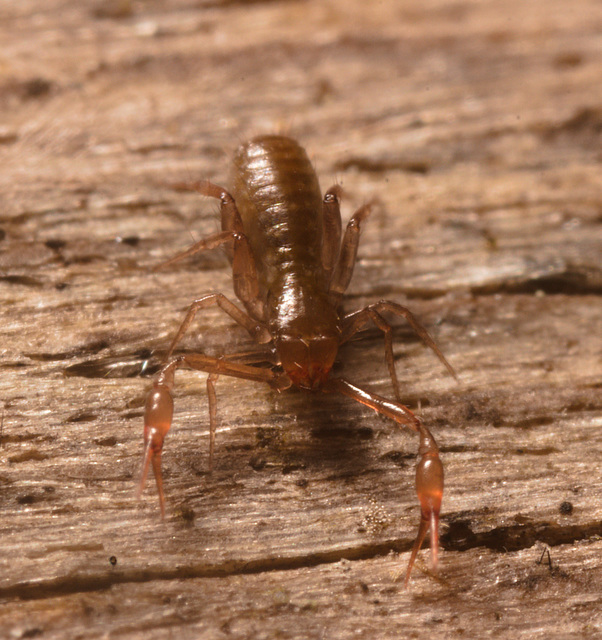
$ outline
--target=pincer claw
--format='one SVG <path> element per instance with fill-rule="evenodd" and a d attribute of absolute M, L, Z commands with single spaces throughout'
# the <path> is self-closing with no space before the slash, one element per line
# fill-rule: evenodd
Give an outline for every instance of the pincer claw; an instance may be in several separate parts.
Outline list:
<path fill-rule="evenodd" d="M 421 518 L 418 532 L 410 557 L 404 583 L 407 588 L 415 559 L 430 528 L 431 558 L 431 566 L 434 572 L 437 568 L 439 539 L 439 519 L 444 487 L 444 477 L 443 466 L 438 454 L 438 449 L 433 436 L 425 430 L 421 433 L 420 458 L 416 471 L 416 489 L 421 508 Z"/>
<path fill-rule="evenodd" d="M 144 444 L 145 448 L 143 467 L 137 495 L 139 499 L 144 488 L 150 466 L 152 466 L 158 490 L 161 514 L 163 519 L 165 515 L 165 503 L 161 467 L 161 454 L 165 437 L 171 426 L 173 414 L 173 399 L 169 388 L 162 384 L 156 383 L 147 398 L 145 410 Z"/>

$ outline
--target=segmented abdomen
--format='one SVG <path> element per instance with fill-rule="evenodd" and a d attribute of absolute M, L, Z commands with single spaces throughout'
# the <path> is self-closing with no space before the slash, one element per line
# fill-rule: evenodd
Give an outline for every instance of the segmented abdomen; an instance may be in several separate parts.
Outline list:
<path fill-rule="evenodd" d="M 301 274 L 321 271 L 322 215 L 322 198 L 316 174 L 304 149 L 293 140 L 282 136 L 269 135 L 257 137 L 239 147 L 235 155 L 231 181 L 231 192 L 235 200 L 256 261 L 261 283 L 268 290 L 276 278 L 281 278 L 288 274 Z"/>

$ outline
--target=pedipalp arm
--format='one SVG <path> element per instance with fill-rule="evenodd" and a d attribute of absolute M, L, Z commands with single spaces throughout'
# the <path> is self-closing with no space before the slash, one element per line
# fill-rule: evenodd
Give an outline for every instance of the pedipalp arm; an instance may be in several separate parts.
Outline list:
<path fill-rule="evenodd" d="M 164 365 L 155 379 L 152 388 L 147 397 L 144 418 L 144 457 L 142 473 L 137 493 L 138 498 L 142 494 L 151 465 L 154 473 L 159 499 L 161 514 L 165 518 L 165 503 L 161 467 L 161 458 L 164 441 L 173 421 L 173 400 L 172 391 L 174 384 L 175 372 L 180 368 L 185 367 L 209 373 L 208 386 L 210 417 L 210 457 L 212 462 L 213 446 L 216 423 L 216 402 L 214 386 L 219 375 L 225 375 L 268 384 L 277 390 L 281 390 L 290 387 L 290 381 L 286 375 L 267 368 L 229 361 L 224 357 L 214 357 L 201 354 L 186 354 L 174 358 Z M 262 354 L 257 360 L 264 360 Z"/>
<path fill-rule="evenodd" d="M 373 409 L 377 412 L 390 418 L 398 424 L 409 428 L 419 434 L 419 459 L 416 470 L 416 491 L 421 507 L 421 518 L 418 533 L 413 546 L 405 577 L 405 585 L 407 586 L 415 560 L 426 535 L 430 529 L 431 559 L 433 570 L 437 568 L 439 539 L 439 516 L 444 488 L 444 474 L 437 444 L 431 433 L 413 413 L 412 411 L 400 403 L 388 400 L 383 397 L 360 388 L 342 378 L 330 378 L 323 387 L 323 391 L 339 393 Z"/>

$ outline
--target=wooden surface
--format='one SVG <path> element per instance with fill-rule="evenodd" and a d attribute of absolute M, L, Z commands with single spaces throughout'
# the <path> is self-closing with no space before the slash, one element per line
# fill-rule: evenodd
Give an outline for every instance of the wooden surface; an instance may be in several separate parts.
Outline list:
<path fill-rule="evenodd" d="M 601 11 L 597 0 L 366 2 L 111 1 L 23 0 L 0 6 L 0 311 L 2 324 L 0 398 L 4 407 L 0 461 L 0 638 L 477 638 L 598 638 L 602 636 L 602 320 L 602 196 L 600 182 L 602 127 Z M 423 320 L 461 376 L 457 384 L 402 323 L 396 332 L 395 353 L 405 401 L 429 424 L 441 444 L 446 473 L 440 576 L 426 574 L 426 550 L 408 592 L 394 578 L 405 568 L 420 516 L 413 488 L 416 438 L 343 398 L 274 393 L 260 385 L 220 378 L 216 470 L 209 476 L 205 377 L 188 371 L 178 374 L 175 425 L 165 445 L 168 521 L 161 523 L 153 489 L 137 503 L 134 494 L 142 453 L 142 407 L 150 378 L 192 298 L 209 291 L 232 292 L 227 261 L 216 251 L 152 275 L 150 268 L 216 228 L 216 203 L 168 188 L 171 182 L 208 177 L 224 184 L 229 153 L 242 138 L 269 131 L 287 131 L 302 140 L 315 162 L 323 190 L 338 180 L 348 193 L 345 215 L 368 198 L 380 199 L 365 231 L 346 307 L 350 311 L 383 297 L 406 303 Z M 391 396 L 379 332 L 372 331 L 341 352 L 341 371 L 357 383 Z M 215 309 L 200 316 L 182 348 L 231 353 L 249 346 L 243 332 Z"/>

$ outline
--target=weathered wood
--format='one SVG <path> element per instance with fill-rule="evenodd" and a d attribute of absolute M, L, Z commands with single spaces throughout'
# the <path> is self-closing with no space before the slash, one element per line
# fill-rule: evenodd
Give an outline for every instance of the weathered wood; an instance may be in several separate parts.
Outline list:
<path fill-rule="evenodd" d="M 420 637 L 598 637 L 602 632 L 601 354 L 602 230 L 600 179 L 602 104 L 599 5 L 594 0 L 521 2 L 330 2 L 79 2 L 24 0 L 0 7 L 0 316 L 2 324 L 0 395 L 4 408 L 0 455 L 0 637 L 12 637 L 379 638 Z M 160 523 L 154 490 L 133 499 L 142 453 L 142 408 L 149 380 L 193 297 L 215 289 L 232 295 L 227 260 L 216 251 L 152 274 L 149 269 L 217 226 L 215 203 L 170 188 L 170 183 L 205 177 L 224 183 L 228 154 L 242 137 L 285 129 L 303 141 L 314 159 L 323 190 L 338 180 L 349 194 L 346 211 L 377 195 L 379 202 L 363 233 L 360 257 L 346 304 L 350 311 L 382 297 L 404 302 L 425 322 L 461 376 L 458 385 L 404 325 L 396 330 L 395 353 L 405 401 L 431 426 L 442 448 L 446 477 L 440 578 L 416 570 L 409 593 L 393 580 L 405 567 L 420 515 L 413 488 L 416 438 L 343 398 L 286 393 L 223 377 L 218 383 L 219 427 L 214 473 L 208 476 L 208 419 L 203 376 L 178 372 L 175 426 L 165 445 L 168 520 Z M 341 353 L 341 370 L 357 383 L 392 396 L 379 332 L 374 329 Z M 218 309 L 200 315 L 182 347 L 216 353 L 243 351 L 250 342 Z"/>

